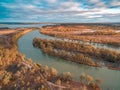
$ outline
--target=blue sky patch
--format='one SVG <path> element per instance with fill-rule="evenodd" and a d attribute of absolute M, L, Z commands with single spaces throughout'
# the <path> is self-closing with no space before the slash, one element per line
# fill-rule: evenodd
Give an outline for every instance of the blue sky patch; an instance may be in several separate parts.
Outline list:
<path fill-rule="evenodd" d="M 0 22 L 9 22 L 7 21 L 16 22 L 120 22 L 120 0 L 0 0 Z"/>

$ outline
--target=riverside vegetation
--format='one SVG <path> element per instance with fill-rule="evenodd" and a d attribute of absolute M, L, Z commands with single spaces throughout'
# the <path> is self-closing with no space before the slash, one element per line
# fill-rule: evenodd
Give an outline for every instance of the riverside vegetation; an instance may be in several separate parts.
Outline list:
<path fill-rule="evenodd" d="M 90 57 L 96 58 L 97 59 L 106 61 L 116 63 L 120 63 L 120 53 L 119 53 L 115 51 L 110 50 L 101 48 L 95 48 L 91 45 L 82 44 L 73 42 L 58 40 L 51 40 L 36 38 L 34 38 L 33 43 L 34 46 L 42 49 L 42 51 L 48 54 L 59 57 L 63 58 L 63 59 L 75 62 L 82 64 L 85 64 L 93 66 L 100 66 L 99 63 L 96 62 L 91 59 Z"/>
<path fill-rule="evenodd" d="M 85 42 L 94 43 L 92 44 L 97 43 L 105 44 L 110 46 L 111 45 L 112 47 L 119 48 L 120 44 L 120 26 L 104 25 L 84 24 L 62 24 L 58 25 L 43 26 L 39 31 L 43 34 L 48 35 L 59 38 L 62 40 L 66 40 L 69 41 L 71 42 L 68 42 L 67 41 L 67 45 L 70 44 L 69 49 L 66 45 L 64 45 L 66 51 L 72 51 L 71 55 L 73 52 L 78 54 L 78 53 L 83 55 L 83 56 L 88 58 L 86 59 L 92 63 L 88 63 L 81 61 L 80 60 L 79 63 L 83 62 L 81 63 L 94 66 L 101 66 L 96 60 L 92 60 L 92 59 L 96 59 L 101 62 L 101 61 L 104 62 L 105 66 L 106 66 L 110 69 L 116 70 L 120 70 L 119 66 L 120 60 L 120 53 L 118 51 L 106 49 L 104 48 L 94 48 L 94 46 L 90 45 L 81 44 L 80 46 L 76 44 L 74 44 L 76 46 L 74 47 L 72 42 L 80 42 L 87 43 Z M 60 48 L 60 46 L 57 45 L 58 49 L 56 50 L 63 49 L 63 47 L 61 46 L 62 48 Z M 73 60 L 76 62 L 79 62 L 78 61 Z M 63 44 L 66 44 L 66 41 L 65 43 Z M 66 59 L 68 59 L 67 56 Z M 61 45 L 62 41 L 60 44 Z M 56 48 L 55 46 L 54 48 Z M 71 61 L 73 61 L 72 59 Z M 39 45 L 38 46 L 39 48 Z"/>
<path fill-rule="evenodd" d="M 40 29 L 40 33 L 52 36 L 64 38 L 75 40 L 80 40 L 86 42 L 93 42 L 107 44 L 114 46 L 120 46 L 120 26 L 112 26 L 96 25 L 86 25 L 88 24 L 84 25 L 85 24 L 81 25 L 75 25 L 64 24 L 60 25 L 46 26 L 45 26 Z"/>
<path fill-rule="evenodd" d="M 102 81 L 102 80 L 98 78 L 94 79 L 93 78 L 92 76 L 82 73 L 80 76 L 80 82 L 75 82 L 73 79 L 73 74 L 69 72 L 65 72 L 59 75 L 58 76 L 58 72 L 55 68 L 51 67 L 50 68 L 46 65 L 42 65 L 37 63 L 33 63 L 31 59 L 25 59 L 24 55 L 20 54 L 17 50 L 17 48 L 16 43 L 18 38 L 22 35 L 32 30 L 33 28 L 31 29 L 24 29 L 19 32 L 17 32 L 10 34 L 5 35 L 1 37 L 0 38 L 1 39 L 0 46 L 0 90 L 54 90 L 52 89 L 59 90 L 97 90 L 101 90 L 100 88 L 100 84 Z M 50 88 L 52 87 L 53 89 Z"/>

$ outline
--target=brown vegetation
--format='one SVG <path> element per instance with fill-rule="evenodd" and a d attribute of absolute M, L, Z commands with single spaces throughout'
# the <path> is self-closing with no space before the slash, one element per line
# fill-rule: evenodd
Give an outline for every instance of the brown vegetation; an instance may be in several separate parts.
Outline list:
<path fill-rule="evenodd" d="M 98 26 L 82 25 L 65 25 L 67 26 L 61 25 L 57 25 L 55 26 L 48 26 L 44 27 L 39 31 L 44 34 L 53 36 L 57 37 L 66 38 L 74 40 L 79 40 L 87 42 L 94 42 L 107 44 L 115 46 L 120 46 L 120 33 L 116 31 L 120 29 L 116 27 L 117 28 L 113 27 L 107 26 L 102 26 L 96 25 Z"/>
<path fill-rule="evenodd" d="M 91 87 L 92 86 L 86 84 L 82 84 L 78 82 L 76 82 L 77 86 L 78 85 L 76 88 L 75 82 L 72 83 L 72 77 L 67 74 L 67 77 L 68 79 L 63 78 L 69 83 L 65 83 L 65 82 L 61 80 L 63 80 L 62 76 L 59 76 L 57 70 L 54 68 L 49 68 L 49 67 L 45 65 L 45 66 L 38 64 L 34 63 L 33 64 L 31 59 L 25 60 L 24 55 L 18 53 L 16 43 L 17 39 L 23 34 L 27 32 L 27 30 L 25 31 L 17 32 L 9 34 L 7 34 L 7 38 L 6 35 L 0 37 L 2 41 L 0 43 L 0 90 L 52 90 L 51 87 L 55 89 L 56 90 L 62 89 L 63 90 L 68 90 L 73 88 L 74 86 L 76 90 L 79 88 L 86 88 L 86 90 L 100 90 L 100 89 L 98 85 L 97 88 L 99 88 L 99 89 L 95 89 Z M 4 37 L 6 37 L 5 40 L 3 40 Z M 4 45 L 7 44 L 6 46 Z M 30 31 L 29 29 L 28 31 Z"/>
<path fill-rule="evenodd" d="M 41 48 L 44 52 L 46 52 L 51 55 L 55 55 L 58 54 L 58 56 L 63 57 L 66 57 L 66 59 L 69 58 L 69 59 L 73 58 L 73 60 L 75 61 L 76 59 L 76 62 L 79 61 L 79 58 L 84 61 L 85 60 L 81 57 L 83 56 L 85 59 L 86 57 L 87 56 L 92 57 L 103 60 L 110 62 L 116 63 L 120 63 L 120 53 L 119 53 L 115 51 L 110 50 L 102 48 L 94 48 L 93 46 L 89 45 L 83 44 L 72 42 L 65 41 L 55 40 L 51 40 L 36 38 L 34 38 L 33 43 L 34 46 L 37 47 Z M 91 64 L 93 63 L 92 60 L 89 60 L 87 57 L 88 61 L 92 61 L 91 62 Z M 66 52 L 72 52 L 67 54 L 66 53 Z M 72 57 L 77 57 L 78 58 L 74 58 Z M 73 54 L 74 52 L 75 54 L 75 55 Z M 82 54 L 83 54 L 85 55 L 81 55 Z M 69 57 L 66 56 L 68 55 Z M 62 53 L 62 56 L 61 55 Z M 93 65 L 94 67 L 94 64 Z"/>
<path fill-rule="evenodd" d="M 62 58 L 66 60 L 76 62 L 82 64 L 86 64 L 92 66 L 97 66 L 97 63 L 96 63 L 90 59 L 90 58 L 86 56 L 81 53 L 77 53 L 77 51 L 76 51 L 78 47 L 77 48 L 76 46 L 76 50 L 74 46 L 76 45 L 72 45 L 75 43 L 71 44 L 66 42 L 65 43 L 61 41 L 55 41 L 49 40 L 39 39 L 35 38 L 33 41 L 33 45 L 36 47 L 38 47 L 42 49 L 43 51 L 44 52 L 50 55 L 51 55 Z"/>

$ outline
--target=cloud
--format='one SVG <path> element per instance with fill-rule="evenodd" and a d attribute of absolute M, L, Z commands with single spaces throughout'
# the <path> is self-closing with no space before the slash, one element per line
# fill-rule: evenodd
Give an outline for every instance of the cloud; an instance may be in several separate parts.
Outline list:
<path fill-rule="evenodd" d="M 103 16 L 101 15 L 92 15 L 94 16 L 90 15 L 92 16 L 88 16 L 85 18 L 101 18 Z"/>
<path fill-rule="evenodd" d="M 57 2 L 57 0 L 45 0 L 49 3 L 53 3 Z"/>
<path fill-rule="evenodd" d="M 112 7 L 113 6 L 117 6 L 120 7 L 120 1 L 119 0 L 115 0 L 111 2 Z"/>
<path fill-rule="evenodd" d="M 31 20 L 35 21 L 39 20 L 48 21 L 65 21 L 65 19 L 68 23 L 70 21 L 83 22 L 81 21 L 87 22 L 91 21 L 93 22 L 97 20 L 98 20 L 98 22 L 102 20 L 104 21 L 105 20 L 112 21 L 116 21 L 120 20 L 119 15 L 120 17 L 120 1 L 118 0 L 88 0 L 90 1 L 86 0 L 30 0 L 32 1 L 26 0 L 18 0 L 12 1 L 8 3 L 3 0 L 4 1 L 0 2 L 0 10 L 2 11 L 1 14 L 0 21 L 3 20 L 11 19 L 18 20 L 26 20 L 31 21 Z"/>
<path fill-rule="evenodd" d="M 105 5 L 105 0 L 104 1 L 100 0 L 89 0 L 89 4 L 88 8 L 93 9 L 97 9 L 102 8 L 103 9 L 107 7 L 106 3 Z"/>
<path fill-rule="evenodd" d="M 96 4 L 94 3 L 99 3 L 101 1 L 99 0 L 89 0 L 89 2 L 93 3 Z"/>
<path fill-rule="evenodd" d="M 80 9 L 79 5 L 80 7 L 80 3 L 74 2 L 64 2 L 60 4 L 60 6 L 64 11 L 64 9 L 70 11 L 74 11 L 72 10 L 76 11 L 79 11 Z"/>

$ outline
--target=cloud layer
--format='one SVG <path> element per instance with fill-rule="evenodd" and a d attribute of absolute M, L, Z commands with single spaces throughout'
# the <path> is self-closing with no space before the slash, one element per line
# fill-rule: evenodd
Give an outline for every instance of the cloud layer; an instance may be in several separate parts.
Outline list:
<path fill-rule="evenodd" d="M 120 0 L 1 0 L 0 3 L 0 12 L 1 10 L 0 17 L 0 21 L 2 22 L 7 21 L 24 22 L 120 22 Z"/>

